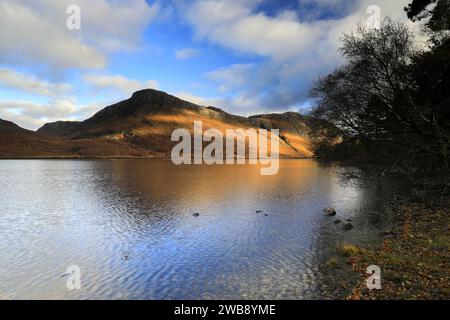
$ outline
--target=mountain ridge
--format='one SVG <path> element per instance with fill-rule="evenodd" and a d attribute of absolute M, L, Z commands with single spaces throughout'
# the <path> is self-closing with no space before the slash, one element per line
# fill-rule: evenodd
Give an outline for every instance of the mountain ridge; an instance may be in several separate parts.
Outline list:
<path fill-rule="evenodd" d="M 25 130 L 12 139 L 17 142 L 18 136 L 24 140 L 30 140 L 30 147 L 34 150 L 8 153 L 8 146 L 0 146 L 0 157 L 18 156 L 23 157 L 33 157 L 40 154 L 44 157 L 104 158 L 127 157 L 133 158 L 162 157 L 168 157 L 174 145 L 170 138 L 174 129 L 185 128 L 192 132 L 194 120 L 202 121 L 205 130 L 215 128 L 223 132 L 227 129 L 280 129 L 280 156 L 284 158 L 308 158 L 313 156 L 313 143 L 309 133 L 311 129 L 312 118 L 295 112 L 288 112 L 280 114 L 264 114 L 245 117 L 231 114 L 221 109 L 211 106 L 205 107 L 181 99 L 161 91 L 150 89 L 144 89 L 134 93 L 130 98 L 106 107 L 84 121 L 59 121 L 45 124 L 35 132 Z M 20 127 L 16 125 L 16 131 L 9 131 L 9 135 L 13 136 Z M 54 146 L 54 150 L 44 147 L 45 143 Z M 6 131 L 2 133 L 0 125 L 0 134 L 6 136 Z M 11 124 L 5 127 L 12 128 Z M 9 144 L 12 150 L 14 145 Z"/>

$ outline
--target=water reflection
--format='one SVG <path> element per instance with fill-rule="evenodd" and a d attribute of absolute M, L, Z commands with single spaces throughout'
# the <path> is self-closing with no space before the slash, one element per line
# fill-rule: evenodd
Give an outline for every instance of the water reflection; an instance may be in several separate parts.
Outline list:
<path fill-rule="evenodd" d="M 343 239 L 356 240 L 378 230 L 380 220 L 374 200 L 377 190 L 341 183 L 336 168 L 324 166 L 310 160 L 281 160 L 279 174 L 275 176 L 260 176 L 259 166 L 175 166 L 164 160 L 122 160 L 117 161 L 1 161 L 0 166 L 0 205 L 0 298 L 127 299 L 196 299 L 209 298 L 232 299 L 295 299 L 315 297 L 320 271 L 316 262 L 326 248 Z M 357 229 L 345 233 L 321 212 L 326 205 L 338 208 L 340 220 L 353 219 Z M 82 273 L 82 288 L 78 291 L 67 291 L 65 270 L 70 265 L 79 265 Z"/>

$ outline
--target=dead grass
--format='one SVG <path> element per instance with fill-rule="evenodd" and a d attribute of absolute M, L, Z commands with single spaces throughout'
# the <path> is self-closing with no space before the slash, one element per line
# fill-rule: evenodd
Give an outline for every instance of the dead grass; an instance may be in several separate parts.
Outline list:
<path fill-rule="evenodd" d="M 421 203 L 407 204 L 399 208 L 398 217 L 401 221 L 395 230 L 397 236 L 392 239 L 385 239 L 377 248 L 359 248 L 349 245 L 343 246 L 341 250 L 347 261 L 348 266 L 359 275 L 360 279 L 348 299 L 450 299 L 450 241 L 449 234 L 450 218 L 448 206 L 431 207 Z M 382 273 L 382 290 L 368 290 L 366 286 L 366 268 L 370 265 L 379 265 Z"/>

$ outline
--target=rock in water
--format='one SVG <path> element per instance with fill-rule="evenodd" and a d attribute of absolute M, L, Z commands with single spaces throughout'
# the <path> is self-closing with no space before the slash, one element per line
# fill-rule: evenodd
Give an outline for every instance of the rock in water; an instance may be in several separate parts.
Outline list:
<path fill-rule="evenodd" d="M 201 215 L 198 213 L 194 213 L 193 215 L 194 217 L 198 217 Z"/>
<path fill-rule="evenodd" d="M 340 224 L 342 221 L 338 219 L 333 222 L 336 224 Z"/>
<path fill-rule="evenodd" d="M 324 209 L 325 214 L 328 216 L 335 216 L 336 214 L 336 212 L 334 208 L 328 207 Z"/>
<path fill-rule="evenodd" d="M 396 234 L 395 232 L 388 230 L 384 232 L 383 235 L 386 239 L 390 239 L 395 238 Z"/>
<path fill-rule="evenodd" d="M 343 226 L 343 230 L 349 231 L 350 230 L 354 228 L 354 227 L 351 223 L 347 223 Z"/>

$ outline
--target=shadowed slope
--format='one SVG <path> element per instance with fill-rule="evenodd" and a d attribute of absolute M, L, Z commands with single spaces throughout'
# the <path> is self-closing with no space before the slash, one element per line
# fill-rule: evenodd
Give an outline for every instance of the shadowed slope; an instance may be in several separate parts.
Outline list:
<path fill-rule="evenodd" d="M 220 109 L 213 107 L 204 107 L 183 100 L 163 92 L 151 89 L 146 89 L 134 93 L 130 98 L 105 108 L 87 120 L 80 122 L 66 122 L 62 121 L 46 124 L 35 133 L 16 126 L 16 130 L 12 130 L 8 134 L 16 135 L 13 140 L 0 148 L 0 157 L 78 157 L 95 158 L 124 157 L 168 157 L 173 147 L 177 143 L 171 141 L 171 134 L 175 129 L 184 128 L 193 134 L 194 121 L 202 121 L 204 131 L 213 128 L 220 130 L 225 135 L 226 129 L 280 129 L 280 157 L 285 158 L 301 158 L 313 156 L 311 140 L 308 136 L 309 129 L 308 118 L 292 112 L 283 114 L 260 115 L 247 118 L 230 114 Z M 2 126 L 10 128 L 15 127 L 11 124 Z"/>

